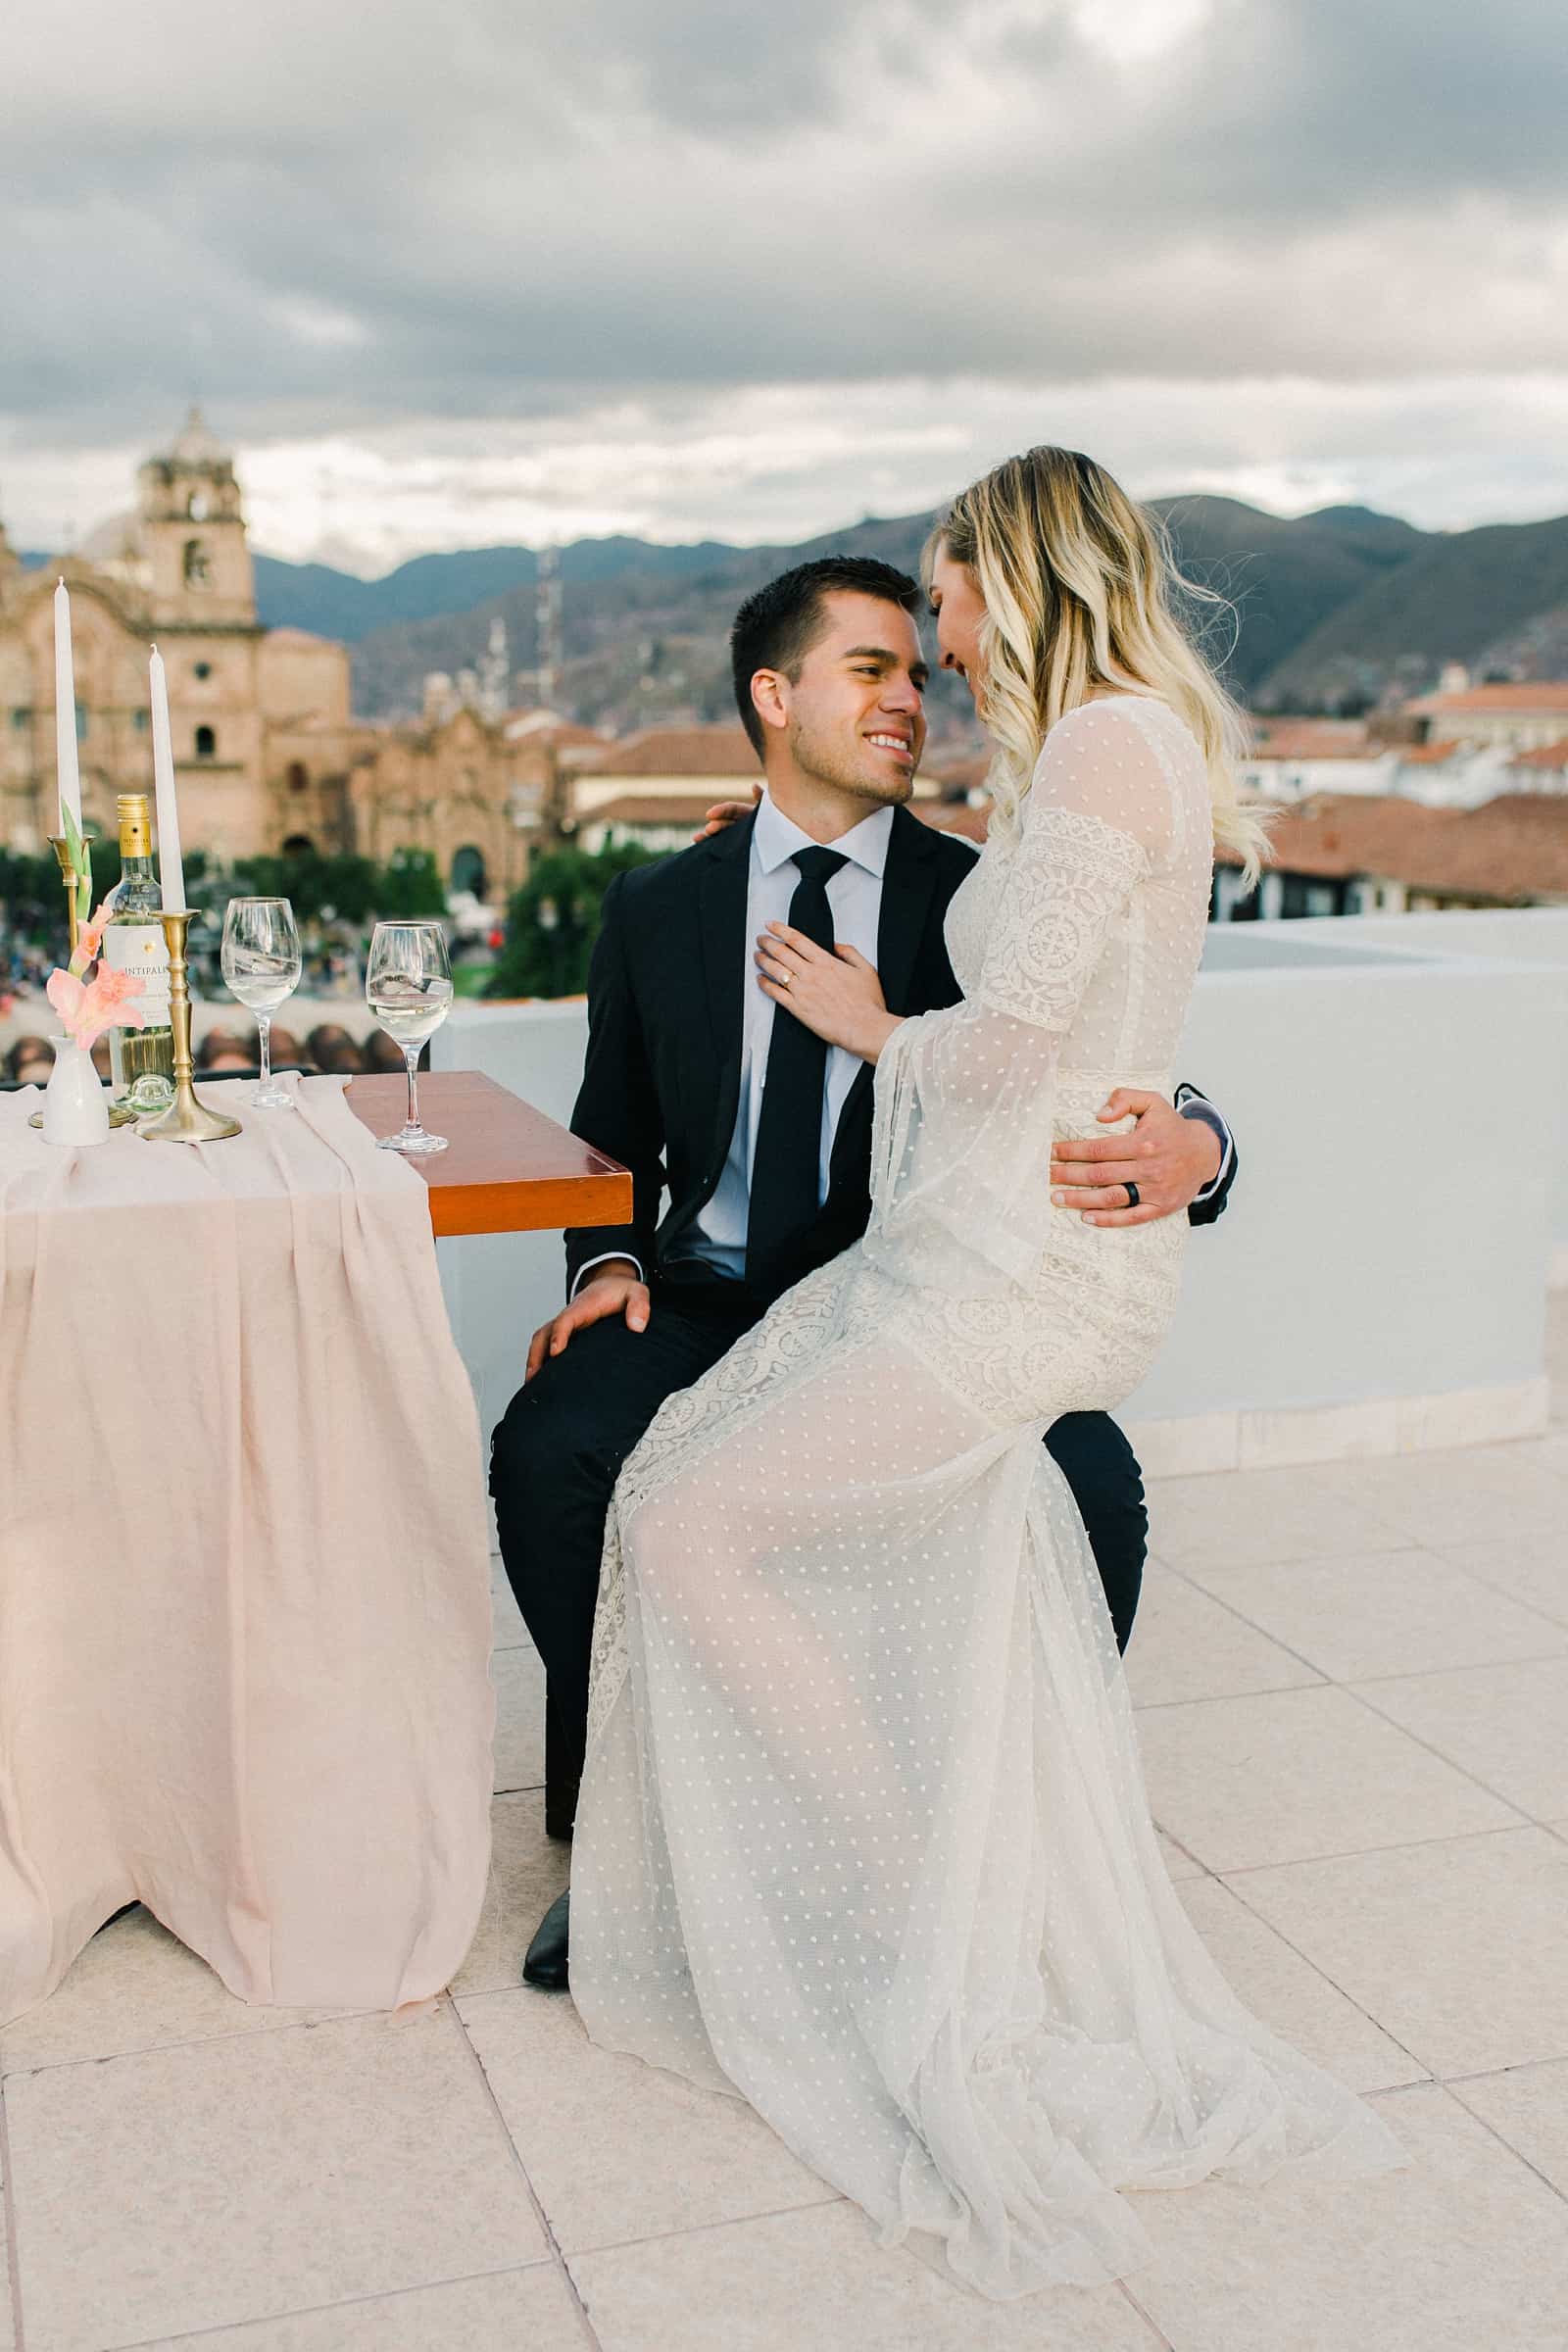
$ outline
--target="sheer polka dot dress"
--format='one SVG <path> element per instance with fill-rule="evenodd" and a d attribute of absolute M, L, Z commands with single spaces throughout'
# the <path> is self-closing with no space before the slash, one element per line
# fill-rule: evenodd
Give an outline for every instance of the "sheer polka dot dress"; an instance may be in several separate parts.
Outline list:
<path fill-rule="evenodd" d="M 1117 1084 L 1167 1090 L 1206 926 L 1211 852 L 1207 775 L 1193 736 L 1165 705 L 1120 696 L 1084 707 L 1052 729 L 1014 837 L 993 839 L 949 908 L 947 941 L 964 1001 L 902 1024 L 877 1064 L 871 1220 L 864 1240 L 788 1294 L 713 1372 L 667 1402 L 625 1466 L 611 1512 L 596 1630 L 589 1753 L 574 1846 L 571 1990 L 593 2038 L 752 2102 L 799 2156 L 873 2217 L 887 2239 L 932 2232 L 956 2276 L 993 2298 L 1120 2277 L 1147 2251 L 1135 2195 L 1217 2177 L 1256 2184 L 1289 2164 L 1348 2177 L 1401 2161 L 1373 2112 L 1250 2017 L 1226 1986 L 1170 1887 L 1148 1812 L 1126 1687 L 1082 1519 L 1040 1437 L 1062 1411 L 1115 1407 L 1147 1370 L 1177 1302 L 1186 1220 L 1096 1229 L 1049 1200 L 1052 1139 L 1101 1131 L 1094 1114 Z"/>

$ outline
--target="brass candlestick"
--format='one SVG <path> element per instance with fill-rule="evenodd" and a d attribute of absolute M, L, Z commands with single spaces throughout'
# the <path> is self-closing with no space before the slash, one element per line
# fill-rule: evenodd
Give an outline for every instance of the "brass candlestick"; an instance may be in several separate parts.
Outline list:
<path fill-rule="evenodd" d="M 171 985 L 171 1022 L 173 1044 L 175 1096 L 168 1110 L 137 1127 L 142 1141 L 212 1142 L 241 1133 L 241 1122 L 207 1108 L 196 1097 L 192 1083 L 191 1007 L 187 982 L 186 938 L 193 916 L 190 911 L 164 912 L 162 922 L 169 950 Z"/>
<path fill-rule="evenodd" d="M 67 836 L 49 837 L 50 846 L 56 856 L 67 894 L 70 954 L 74 955 L 79 938 L 78 896 L 82 876 L 74 869 L 71 846 Z"/>

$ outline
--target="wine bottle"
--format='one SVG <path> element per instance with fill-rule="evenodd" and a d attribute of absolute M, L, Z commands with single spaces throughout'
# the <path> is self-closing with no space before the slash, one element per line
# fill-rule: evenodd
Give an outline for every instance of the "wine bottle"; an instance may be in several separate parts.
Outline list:
<path fill-rule="evenodd" d="M 162 926 L 162 892 L 152 864 L 149 796 L 142 792 L 118 796 L 122 879 L 102 941 L 102 959 L 110 968 L 133 974 L 140 983 L 142 1004 L 154 1016 L 144 1027 L 116 1026 L 109 1032 L 114 1104 L 141 1115 L 166 1109 L 173 1098 L 173 1041 L 170 1017 L 171 992 L 168 950 Z"/>

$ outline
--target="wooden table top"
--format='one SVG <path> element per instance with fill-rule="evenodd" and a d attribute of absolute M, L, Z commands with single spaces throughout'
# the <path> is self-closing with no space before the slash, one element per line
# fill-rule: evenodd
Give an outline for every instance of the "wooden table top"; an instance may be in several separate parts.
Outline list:
<path fill-rule="evenodd" d="M 448 1151 L 407 1160 L 428 1185 L 432 1227 L 437 1237 L 630 1223 L 633 1203 L 631 1174 L 492 1079 L 475 1071 L 422 1072 L 418 1080 L 419 1115 L 426 1128 L 449 1139 Z M 349 1106 L 376 1136 L 397 1132 L 405 1121 L 408 1089 L 401 1074 L 353 1077 L 345 1092 Z"/>

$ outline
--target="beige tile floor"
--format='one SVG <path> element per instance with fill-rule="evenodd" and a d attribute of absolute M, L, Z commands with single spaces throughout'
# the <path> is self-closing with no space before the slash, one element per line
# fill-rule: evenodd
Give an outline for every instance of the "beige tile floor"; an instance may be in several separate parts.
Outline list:
<path fill-rule="evenodd" d="M 503 1585 L 497 1592 L 498 1736 L 495 1866 L 480 1933 L 449 1996 L 411 2020 L 247 2010 L 143 1912 L 103 1930 L 52 2001 L 0 2035 L 0 2352 L 210 2347 L 218 2352 L 1564 2352 L 1568 2345 L 1568 1298 L 1552 1314 L 1557 1419 L 1545 1440 L 1432 1455 L 1163 1482 L 1152 1491 L 1154 1558 L 1130 1664 L 1154 1809 L 1183 1900 L 1245 1999 L 1302 2048 L 1375 2100 L 1411 2151 L 1411 2169 L 1353 2190 L 1206 2188 L 1142 2200 L 1156 2256 L 1125 2288 L 981 2307 L 909 2254 L 878 2250 L 862 2218 L 800 2166 L 750 2111 L 589 2047 L 569 2006 L 518 1986 L 520 1948 L 565 1873 L 540 1819 L 541 1675 Z"/>

